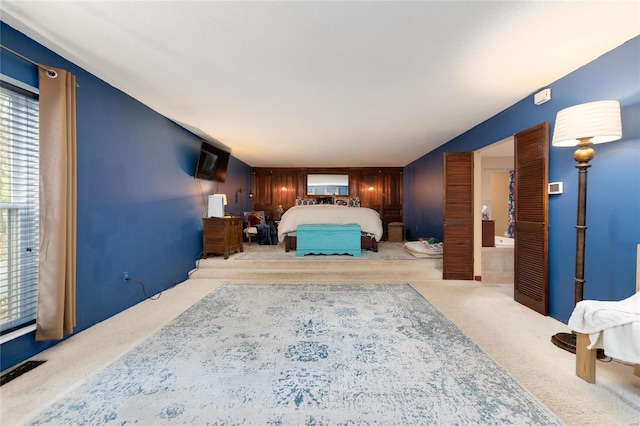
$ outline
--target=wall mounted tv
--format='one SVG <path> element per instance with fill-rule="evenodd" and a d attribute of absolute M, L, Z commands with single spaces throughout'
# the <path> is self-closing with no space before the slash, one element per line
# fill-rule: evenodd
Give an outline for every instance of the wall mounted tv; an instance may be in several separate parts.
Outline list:
<path fill-rule="evenodd" d="M 221 182 L 225 182 L 227 169 L 230 153 L 203 141 L 201 147 L 195 173 L 194 177 L 196 178 Z"/>

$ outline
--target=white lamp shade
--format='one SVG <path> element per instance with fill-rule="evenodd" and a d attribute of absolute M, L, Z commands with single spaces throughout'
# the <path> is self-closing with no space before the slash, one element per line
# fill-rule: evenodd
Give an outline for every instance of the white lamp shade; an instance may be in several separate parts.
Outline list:
<path fill-rule="evenodd" d="M 558 112 L 555 125 L 552 142 L 552 146 L 568 147 L 577 145 L 579 139 L 590 138 L 592 143 L 596 144 L 614 141 L 622 138 L 622 131 L 620 109 L 620 105 L 618 101 L 598 101 L 578 105 L 567 108 Z"/>

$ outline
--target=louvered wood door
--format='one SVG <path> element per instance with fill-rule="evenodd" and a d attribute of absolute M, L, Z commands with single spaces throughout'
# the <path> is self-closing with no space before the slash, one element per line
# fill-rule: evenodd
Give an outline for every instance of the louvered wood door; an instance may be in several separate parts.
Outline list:
<path fill-rule="evenodd" d="M 545 122 L 515 135 L 515 244 L 514 259 L 515 263 L 514 280 L 514 299 L 519 302 L 544 315 L 548 315 L 548 194 L 547 190 L 548 178 L 548 123 Z"/>
<path fill-rule="evenodd" d="M 444 153 L 444 189 L 443 212 L 443 279 L 473 280 L 473 182 L 473 152 L 464 152 L 462 153 Z"/>

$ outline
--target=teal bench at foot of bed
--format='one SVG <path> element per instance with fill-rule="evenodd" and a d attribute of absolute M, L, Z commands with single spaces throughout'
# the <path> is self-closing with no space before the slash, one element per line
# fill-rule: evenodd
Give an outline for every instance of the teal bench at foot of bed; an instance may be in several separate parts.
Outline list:
<path fill-rule="evenodd" d="M 337 254 L 347 254 L 361 258 L 361 229 L 359 225 L 334 225 L 324 224 L 322 225 L 299 225 L 296 230 L 297 238 L 296 256 L 303 256 L 309 254 L 322 254 L 326 255 Z"/>

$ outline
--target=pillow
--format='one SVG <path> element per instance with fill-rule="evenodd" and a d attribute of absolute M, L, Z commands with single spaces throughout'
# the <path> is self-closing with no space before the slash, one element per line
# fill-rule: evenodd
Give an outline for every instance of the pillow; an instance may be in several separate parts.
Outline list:
<path fill-rule="evenodd" d="M 312 198 L 305 198 L 298 196 L 296 199 L 296 205 L 314 205 L 316 204 L 316 200 Z"/>
<path fill-rule="evenodd" d="M 250 216 L 254 216 L 253 220 L 258 219 L 258 224 L 264 224 L 266 223 L 266 219 L 265 212 L 263 211 L 251 211 L 249 212 L 244 212 L 244 220 L 252 226 L 256 226 L 251 224 L 251 221 Z"/>
<path fill-rule="evenodd" d="M 315 204 L 334 204 L 332 195 L 327 197 L 319 197 L 315 199 Z"/>
<path fill-rule="evenodd" d="M 359 197 L 334 197 L 334 204 L 349 207 L 360 207 L 360 202 Z"/>
<path fill-rule="evenodd" d="M 250 227 L 254 227 L 262 223 L 259 217 L 254 214 L 250 214 L 248 217 L 248 223 Z"/>

